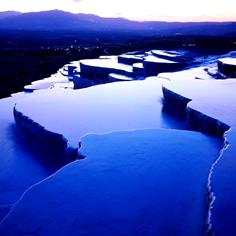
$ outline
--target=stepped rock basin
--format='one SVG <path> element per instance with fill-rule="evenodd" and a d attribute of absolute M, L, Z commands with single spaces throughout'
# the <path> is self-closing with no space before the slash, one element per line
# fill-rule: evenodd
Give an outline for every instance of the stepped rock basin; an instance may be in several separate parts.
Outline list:
<path fill-rule="evenodd" d="M 109 74 L 112 73 L 119 73 L 123 75 L 132 76 L 132 72 L 133 72 L 132 66 L 127 65 L 119 63 L 118 63 L 117 59 L 90 59 L 88 60 L 82 60 L 80 61 L 81 75 L 90 78 L 96 78 L 96 77 L 100 78 L 104 78 L 104 80 L 107 80 Z"/>
<path fill-rule="evenodd" d="M 45 86 L 50 80 L 33 83 L 32 93 L 19 93 L 10 98 L 0 100 L 1 139 L 0 163 L 1 168 L 0 181 L 5 190 L 0 193 L 0 235 L 171 235 L 234 235 L 236 231 L 234 227 L 236 191 L 234 185 L 236 178 L 235 143 L 236 107 L 234 103 L 236 83 L 234 79 L 216 80 L 207 73 L 208 67 L 198 67 L 178 72 L 162 73 L 178 70 L 183 66 L 181 62 L 181 52 L 153 50 L 142 55 L 128 54 L 120 59 L 127 64 L 118 63 L 117 57 L 108 56 L 95 60 L 84 60 L 79 63 L 73 62 L 78 68 L 76 73 L 77 87 L 82 89 L 74 90 L 62 82 L 64 79 L 69 82 L 68 77 L 60 75 L 49 89 Z M 145 62 L 156 63 L 155 71 L 154 76 L 145 78 L 144 73 L 148 71 Z M 112 83 L 96 85 L 95 76 Z M 13 123 L 13 111 L 18 130 Z M 138 80 L 140 75 L 146 80 Z M 93 81 L 89 84 L 89 75 Z M 181 113 L 181 118 L 174 113 Z M 125 81 L 114 82 L 118 79 Z"/>
<path fill-rule="evenodd" d="M 219 59 L 218 62 L 218 68 L 219 72 L 226 76 L 236 76 L 236 58 L 231 58 L 227 57 L 225 58 Z"/>
<path fill-rule="evenodd" d="M 207 222 L 209 226 L 208 230 L 209 230 L 217 235 L 234 235 L 235 230 L 234 221 L 236 215 L 236 211 L 234 207 L 234 199 L 236 199 L 236 193 L 234 184 L 236 179 L 235 170 L 236 170 L 235 151 L 235 142 L 236 138 L 235 134 L 236 122 L 236 104 L 232 101 L 235 101 L 236 97 L 235 91 L 236 87 L 236 83 L 235 79 L 217 80 L 207 80 L 185 79 L 186 77 L 179 72 L 175 74 L 162 74 L 161 77 L 169 78 L 169 81 L 163 85 L 163 91 L 166 102 L 171 106 L 180 107 L 179 104 L 181 104 L 181 109 L 185 109 L 188 120 L 188 122 L 192 128 L 215 136 L 224 137 L 224 145 L 217 161 L 213 164 L 209 178 L 208 186 L 210 198 L 210 203 Z"/>
<path fill-rule="evenodd" d="M 0 232 L 10 235 L 16 235 L 20 233 L 27 233 L 38 231 L 40 235 L 68 235 L 72 233 L 76 235 L 154 235 L 167 235 L 200 235 L 204 233 L 205 215 L 205 198 L 206 190 L 205 186 L 211 164 L 218 155 L 216 140 L 196 132 L 164 129 L 160 130 L 147 130 L 124 132 L 114 132 L 102 135 L 88 135 L 82 139 L 81 155 L 85 156 L 84 160 L 73 162 L 51 177 L 30 189 L 23 196 L 16 204 L 8 216 L 3 221 L 0 227 Z M 23 213 L 25 217 L 19 218 Z"/>
<path fill-rule="evenodd" d="M 94 86 L 86 89 L 76 90 L 55 89 L 49 90 L 42 90 L 31 95 L 30 99 L 26 99 L 18 102 L 15 107 L 15 116 L 19 124 L 23 123 L 26 130 L 33 133 L 34 128 L 38 128 L 37 124 L 50 132 L 55 133 L 62 134 L 68 142 L 68 146 L 77 150 L 79 138 L 89 133 L 103 133 L 118 130 L 128 130 L 167 127 L 175 126 L 176 121 L 171 122 L 171 118 L 165 119 L 162 113 L 162 82 L 155 77 L 142 81 L 138 81 L 120 82 Z M 63 108 L 56 104 L 63 104 Z M 35 132 L 36 135 L 41 133 Z"/>

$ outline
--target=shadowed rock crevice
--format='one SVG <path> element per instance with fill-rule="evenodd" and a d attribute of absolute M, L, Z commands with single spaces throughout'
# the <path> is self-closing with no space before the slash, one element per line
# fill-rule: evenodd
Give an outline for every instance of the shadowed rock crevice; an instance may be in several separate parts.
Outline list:
<path fill-rule="evenodd" d="M 216 198 L 212 184 L 212 180 L 214 172 L 214 170 L 216 166 L 221 160 L 225 151 L 229 146 L 229 144 L 227 140 L 227 133 L 224 134 L 224 139 L 223 144 L 218 157 L 213 164 L 210 169 L 207 186 L 208 194 L 208 199 L 207 197 L 208 202 L 207 215 L 206 222 L 205 235 L 210 235 L 208 236 L 214 235 L 214 231 L 212 227 L 212 210 L 214 206 L 214 202 Z"/>
<path fill-rule="evenodd" d="M 47 130 L 39 124 L 34 121 L 28 117 L 24 116 L 21 112 L 17 111 L 16 107 L 14 107 L 14 116 L 16 123 L 20 129 L 28 135 L 33 138 L 42 145 L 50 150 L 54 150 L 56 153 L 57 158 L 63 158 L 63 159 L 68 161 L 72 161 L 76 159 L 78 155 L 78 149 L 70 147 L 67 140 L 63 135 L 52 132 Z"/>
<path fill-rule="evenodd" d="M 216 166 L 221 166 L 226 161 L 221 159 L 224 158 L 226 150 L 230 147 L 227 136 L 231 131 L 231 125 L 234 126 L 234 119 L 230 117 L 230 111 L 226 109 L 232 109 L 232 113 L 234 110 L 234 106 L 228 107 L 225 109 L 226 115 L 221 115 L 219 120 L 217 117 L 219 114 L 218 108 L 207 110 L 208 103 L 206 103 L 206 106 L 203 105 L 203 112 L 201 112 L 201 106 L 195 101 L 199 98 L 193 96 L 193 100 L 183 94 L 191 94 L 183 90 L 176 90 L 179 92 L 175 92 L 175 86 L 169 88 L 167 85 L 167 87 L 163 87 L 163 91 L 165 102 L 174 109 L 178 109 L 186 114 L 188 124 L 191 129 L 217 137 L 222 138 L 222 148 L 217 159 L 215 160 L 210 169 L 208 177 L 207 190 L 207 207 L 206 220 L 205 235 L 215 235 L 216 232 L 222 232 L 222 227 L 218 227 L 215 223 L 216 219 L 221 218 L 218 214 L 214 207 L 215 201 L 218 195 L 222 195 L 219 191 L 218 186 L 214 185 L 213 187 L 213 176 L 214 178 L 214 182 L 222 182 L 218 179 L 225 176 L 219 177 L 219 173 L 214 173 L 220 171 L 215 169 L 222 169 L 222 167 L 218 168 Z M 227 232 L 232 232 L 232 229 L 226 228 Z M 215 105 L 222 106 L 217 101 Z M 224 203 L 225 199 L 224 201 L 221 196 L 222 205 Z M 218 202 L 217 209 L 221 208 L 220 207 Z M 200 94 L 200 101 L 200 105 L 202 103 Z M 220 183 L 220 188 L 222 187 Z M 225 209 L 226 211 L 230 209 Z M 211 100 L 211 97 L 208 98 Z"/>

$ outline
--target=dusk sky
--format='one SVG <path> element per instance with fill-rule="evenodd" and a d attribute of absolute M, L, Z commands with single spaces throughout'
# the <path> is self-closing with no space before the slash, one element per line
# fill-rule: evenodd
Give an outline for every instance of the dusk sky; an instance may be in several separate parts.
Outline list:
<path fill-rule="evenodd" d="M 92 13 L 100 16 L 109 17 L 123 17 L 135 20 L 153 20 L 176 21 L 236 21 L 236 4 L 235 0 L 194 0 L 196 1 L 188 0 L 134 0 L 6 0 L 0 0 L 0 11 L 14 10 L 23 12 L 47 10 L 57 9 L 77 13 Z"/>

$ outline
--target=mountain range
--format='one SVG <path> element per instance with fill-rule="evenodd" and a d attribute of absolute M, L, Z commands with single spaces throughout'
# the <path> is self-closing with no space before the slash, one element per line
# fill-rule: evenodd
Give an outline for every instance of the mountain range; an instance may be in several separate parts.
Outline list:
<path fill-rule="evenodd" d="M 26 13 L 15 12 L 15 11 L 0 12 L 0 30 L 32 30 L 37 31 L 72 30 L 111 31 L 140 32 L 166 35 L 170 34 L 206 35 L 236 35 L 236 22 L 171 22 L 149 21 L 145 21 L 141 22 L 128 20 L 123 18 L 105 18 L 90 14 L 75 14 L 58 10 L 52 10 L 50 11 L 46 11 Z"/>

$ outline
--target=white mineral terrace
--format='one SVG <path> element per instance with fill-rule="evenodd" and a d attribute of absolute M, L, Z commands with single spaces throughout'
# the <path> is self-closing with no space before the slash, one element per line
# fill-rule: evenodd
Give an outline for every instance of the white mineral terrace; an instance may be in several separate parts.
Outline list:
<path fill-rule="evenodd" d="M 133 55 L 127 54 L 123 54 L 118 57 L 120 57 L 130 59 L 138 59 L 142 60 L 144 56 L 145 55 Z"/>
<path fill-rule="evenodd" d="M 185 235 L 197 236 L 202 235 L 204 228 L 205 207 L 204 202 L 206 189 L 205 184 L 211 164 L 215 159 L 218 153 L 217 146 L 217 141 L 202 134 L 195 132 L 165 129 L 156 130 L 142 130 L 126 132 L 113 132 L 102 135 L 89 135 L 82 138 L 81 154 L 85 156 L 84 160 L 76 161 L 66 166 L 55 174 L 29 189 L 15 205 L 10 213 L 0 225 L 0 231 L 5 235 L 22 235 L 35 232 L 39 235 L 79 235 L 83 236 L 92 235 L 128 235 L 132 236 L 141 235 L 146 235 L 150 236 L 172 234 L 180 236 Z"/>
<path fill-rule="evenodd" d="M 135 81 L 114 83 L 94 86 L 86 89 L 74 90 L 54 89 L 36 92 L 32 94 L 30 98 L 20 101 L 16 105 L 16 110 L 20 112 L 42 126 L 47 130 L 64 135 L 72 147 L 77 147 L 80 137 L 90 133 L 101 133 L 108 132 L 112 130 L 120 130 L 141 129 L 163 127 L 167 126 L 161 116 L 162 104 L 161 100 L 162 94 L 161 87 L 162 83 L 154 77 L 146 81 Z M 71 127 L 77 127 L 75 130 Z"/>
<path fill-rule="evenodd" d="M 113 81 L 129 81 L 133 80 L 133 78 L 128 76 L 114 73 L 110 73 L 109 76 L 109 80 L 111 81 L 115 80 Z"/>
<path fill-rule="evenodd" d="M 80 60 L 80 63 L 85 65 L 88 66 L 96 68 L 101 68 L 116 69 L 121 70 L 132 73 L 132 66 L 127 65 L 123 64 L 117 62 L 117 60 L 111 59 L 90 59 L 86 60 Z"/>
<path fill-rule="evenodd" d="M 218 60 L 224 64 L 236 66 L 236 58 L 223 58 Z"/>
<path fill-rule="evenodd" d="M 151 51 L 154 55 L 159 56 L 157 55 L 169 57 L 172 58 L 170 57 L 174 58 L 180 56 L 181 56 L 181 54 L 175 51 L 171 52 L 168 51 L 168 52 L 161 50 L 153 50 Z"/>
<path fill-rule="evenodd" d="M 235 79 L 230 79 L 226 80 L 194 80 L 190 81 L 186 80 L 183 82 L 178 81 L 165 82 L 164 87 L 188 99 L 193 100 L 187 105 L 195 110 L 199 111 L 204 114 L 208 116 L 218 120 L 232 127 L 236 127 L 236 120 L 235 116 L 236 112 L 236 104 L 232 101 L 236 101 L 236 92 L 235 94 L 236 83 Z"/>
<path fill-rule="evenodd" d="M 145 61 L 147 62 L 160 63 L 175 64 L 176 64 L 178 63 L 170 60 L 169 60 L 156 57 L 152 55 L 148 55 L 150 56 L 145 57 Z"/>
<path fill-rule="evenodd" d="M 110 55 L 103 55 L 98 58 L 100 59 L 107 59 L 116 60 L 117 62 L 118 56 Z"/>
<path fill-rule="evenodd" d="M 55 84 L 60 84 L 60 86 L 61 86 L 65 85 L 66 87 L 70 86 L 71 88 L 71 83 L 69 82 L 68 77 L 63 75 L 59 72 L 56 74 L 51 76 L 51 77 L 36 81 L 32 82 L 32 84 L 30 85 L 26 85 L 24 88 L 25 91 L 27 91 L 31 92 L 35 90 L 47 89 L 52 87 L 55 86 L 57 85 Z"/>
<path fill-rule="evenodd" d="M 104 68 L 119 70 L 109 74 L 111 80 L 132 80 L 95 85 L 87 78 L 83 80 L 91 87 L 75 90 L 67 89 L 66 77 L 51 78 L 32 83 L 28 88 L 36 91 L 17 94 L 14 97 L 0 100 L 2 111 L 0 118 L 0 142 L 3 147 L 0 152 L 5 157 L 0 160 L 0 182 L 5 190 L 0 193 L 0 215 L 5 216 L 2 210 L 6 205 L 9 213 L 0 223 L 0 235 L 56 235 L 60 236 L 69 235 L 129 235 L 133 236 L 140 235 L 150 236 L 159 235 L 217 235 L 236 235 L 235 223 L 236 215 L 235 203 L 236 195 L 235 185 L 236 179 L 236 102 L 236 79 L 216 80 L 211 77 L 208 72 L 209 67 L 198 67 L 178 72 L 161 73 L 141 81 L 134 81 L 122 71 L 130 72 L 131 76 L 134 68 L 139 73 L 144 70 L 142 63 L 136 63 L 132 66 L 119 63 L 116 56 L 105 56 L 99 59 L 81 60 L 81 65 L 86 65 L 87 73 L 91 67 L 94 74 Z M 30 133 L 36 143 L 37 135 L 46 138 L 46 134 L 69 146 L 63 148 L 76 150 L 76 154 L 84 159 L 75 161 L 48 177 L 53 171 L 46 171 L 35 163 L 31 153 L 18 145 L 14 151 L 17 142 L 9 128 L 13 119 L 12 110 L 15 103 L 14 112 L 16 122 L 23 132 Z M 156 57 L 148 52 L 144 61 L 151 65 L 162 64 L 165 71 L 169 71 L 164 64 L 175 66 L 176 62 Z M 162 110 L 171 107 L 177 110 L 181 108 L 187 117 L 188 124 L 194 131 L 186 130 L 186 123 Z M 158 50 L 152 52 L 171 57 L 179 56 L 178 53 Z M 221 63 L 236 65 L 236 58 L 222 58 Z M 27 171 L 26 164 L 31 163 L 32 171 Z M 203 133 L 218 135 L 221 139 L 206 135 Z M 70 64 L 79 67 L 79 62 L 74 62 Z M 77 74 L 78 83 L 83 81 Z M 36 175 L 31 181 L 31 176 L 34 171 Z M 11 158 L 18 163 L 13 166 Z M 134 59 L 133 54 L 125 58 Z M 52 89 L 44 89 L 51 85 Z M 214 132 L 220 128 L 222 132 Z M 23 188 L 25 192 L 20 198 Z M 10 143 L 5 145 L 5 139 Z"/>
<path fill-rule="evenodd" d="M 143 69 L 144 68 L 142 63 L 134 63 L 133 66 L 134 67 L 141 69 Z"/>
<path fill-rule="evenodd" d="M 182 86 L 184 84 L 183 81 L 188 81 L 197 79 L 202 80 L 212 80 L 213 78 L 209 75 L 205 69 L 207 67 L 195 67 L 197 68 L 193 68 L 186 70 L 178 72 L 159 73 L 158 76 L 158 78 L 163 78 L 172 81 L 176 81 L 176 83 L 180 82 Z"/>

